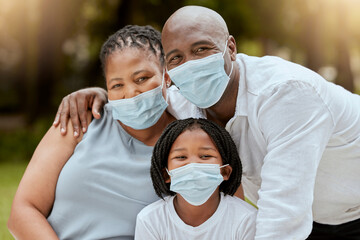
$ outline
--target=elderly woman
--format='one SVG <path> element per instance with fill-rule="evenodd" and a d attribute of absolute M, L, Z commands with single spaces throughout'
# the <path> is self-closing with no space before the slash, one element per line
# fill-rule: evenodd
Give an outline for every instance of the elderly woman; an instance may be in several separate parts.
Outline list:
<path fill-rule="evenodd" d="M 55 126 L 51 127 L 39 144 L 24 174 L 14 199 L 8 225 L 10 231 L 16 239 L 133 239 L 136 215 L 142 208 L 158 199 L 153 189 L 150 177 L 150 161 L 153 147 L 165 127 L 177 118 L 201 117 L 200 111 L 179 95 L 174 87 L 169 88 L 171 81 L 165 70 L 163 53 L 159 32 L 148 26 L 127 26 L 110 36 L 102 47 L 100 56 L 106 81 L 109 103 L 104 108 L 101 119 L 93 119 L 86 133 L 75 139 L 70 133 L 62 137 Z M 176 110 L 171 107 L 175 100 L 178 104 Z"/>

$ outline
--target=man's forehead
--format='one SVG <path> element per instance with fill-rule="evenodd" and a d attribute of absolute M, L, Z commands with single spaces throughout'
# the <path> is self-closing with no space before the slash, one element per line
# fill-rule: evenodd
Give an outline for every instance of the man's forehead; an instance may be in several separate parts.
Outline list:
<path fill-rule="evenodd" d="M 185 43 L 189 46 L 198 43 L 204 43 L 202 44 L 209 43 L 218 44 L 223 41 L 227 37 L 221 32 L 214 29 L 203 27 L 200 25 L 188 25 L 184 24 L 175 28 L 170 28 L 166 30 L 164 29 L 162 37 L 162 42 L 165 49 L 171 46 L 177 45 L 180 43 Z"/>

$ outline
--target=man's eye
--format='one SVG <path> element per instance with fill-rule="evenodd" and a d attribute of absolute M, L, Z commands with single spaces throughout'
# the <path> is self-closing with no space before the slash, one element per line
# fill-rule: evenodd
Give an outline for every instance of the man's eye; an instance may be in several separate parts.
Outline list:
<path fill-rule="evenodd" d="M 150 78 L 148 77 L 141 77 L 142 78 L 138 78 L 136 81 L 137 83 L 141 83 L 147 80 L 148 79 Z"/>
<path fill-rule="evenodd" d="M 196 53 L 200 53 L 208 50 L 210 48 L 206 47 L 200 47 L 196 49 L 195 52 Z"/>
<path fill-rule="evenodd" d="M 181 61 L 181 57 L 179 56 L 175 56 L 171 58 L 170 58 L 168 62 L 170 64 L 175 65 L 173 64 L 177 64 Z"/>

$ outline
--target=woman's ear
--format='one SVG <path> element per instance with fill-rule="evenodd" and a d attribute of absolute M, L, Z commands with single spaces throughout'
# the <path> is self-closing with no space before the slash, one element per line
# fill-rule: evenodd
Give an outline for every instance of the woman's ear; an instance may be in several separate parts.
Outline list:
<path fill-rule="evenodd" d="M 224 181 L 228 180 L 229 179 L 232 172 L 232 167 L 229 165 L 226 166 L 220 169 L 221 170 L 221 174 L 223 177 Z"/>
<path fill-rule="evenodd" d="M 170 77 L 165 69 L 164 81 L 165 80 L 166 86 L 168 89 L 171 85 L 171 81 Z"/>
<path fill-rule="evenodd" d="M 168 173 L 165 168 L 161 170 L 163 171 L 162 172 L 163 178 L 165 182 L 166 183 L 170 183 L 171 181 L 170 177 Z"/>

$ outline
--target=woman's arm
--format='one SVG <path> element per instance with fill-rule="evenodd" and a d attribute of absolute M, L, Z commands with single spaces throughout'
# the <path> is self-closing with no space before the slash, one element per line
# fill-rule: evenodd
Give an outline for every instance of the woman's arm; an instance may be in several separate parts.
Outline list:
<path fill-rule="evenodd" d="M 59 239 L 47 221 L 47 217 L 51 210 L 53 205 L 57 180 L 62 168 L 72 154 L 78 142 L 81 140 L 82 136 L 75 138 L 70 134 L 62 136 L 57 128 L 52 126 L 43 138 L 36 149 L 24 174 L 14 198 L 10 215 L 8 222 L 8 226 L 9 230 L 16 239 L 39 239 Z M 67 127 L 72 130 L 70 122 Z"/>

